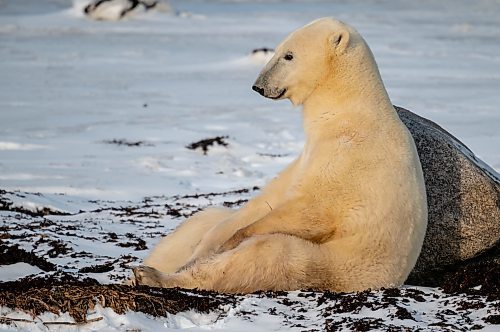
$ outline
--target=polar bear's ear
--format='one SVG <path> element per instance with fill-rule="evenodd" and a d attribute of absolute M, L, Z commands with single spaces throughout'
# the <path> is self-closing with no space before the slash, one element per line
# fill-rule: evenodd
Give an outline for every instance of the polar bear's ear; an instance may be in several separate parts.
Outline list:
<path fill-rule="evenodd" d="M 333 48 L 335 52 L 340 54 L 341 53 L 345 51 L 349 44 L 350 35 L 348 31 L 346 30 L 340 30 L 332 33 L 328 39 L 329 45 Z"/>

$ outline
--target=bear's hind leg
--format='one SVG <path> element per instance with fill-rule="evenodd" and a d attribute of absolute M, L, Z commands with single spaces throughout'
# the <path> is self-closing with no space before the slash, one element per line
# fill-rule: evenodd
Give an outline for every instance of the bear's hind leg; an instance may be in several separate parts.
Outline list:
<path fill-rule="evenodd" d="M 153 249 L 145 260 L 144 264 L 164 273 L 173 273 L 186 264 L 204 235 L 214 226 L 228 217 L 236 211 L 225 208 L 209 208 L 197 213 L 178 226 L 176 230 L 162 239 Z"/>
<path fill-rule="evenodd" d="M 236 248 L 197 262 L 188 268 L 177 273 L 171 274 L 163 274 L 146 267 L 137 267 L 134 271 L 136 278 L 136 283 L 168 288 L 174 287 L 195 288 L 233 293 L 248 293 L 260 290 L 294 290 L 307 288 L 330 289 L 334 286 L 329 284 L 332 280 L 330 265 L 325 257 L 322 247 L 311 242 L 292 236 L 280 234 L 265 235 L 255 236 L 244 241 Z"/>

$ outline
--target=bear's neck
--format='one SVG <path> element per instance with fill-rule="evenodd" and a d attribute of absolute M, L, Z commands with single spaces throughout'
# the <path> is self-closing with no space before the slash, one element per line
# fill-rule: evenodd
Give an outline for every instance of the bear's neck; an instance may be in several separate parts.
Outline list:
<path fill-rule="evenodd" d="M 307 137 L 317 132 L 319 127 L 326 126 L 330 128 L 334 127 L 338 117 L 344 119 L 361 115 L 365 119 L 373 119 L 379 121 L 385 119 L 398 117 L 394 109 L 385 88 L 376 64 L 370 51 L 363 57 L 359 57 L 357 62 L 347 58 L 346 63 L 336 64 L 336 68 L 343 68 L 348 70 L 336 70 L 326 77 L 303 103 L 304 124 Z"/>

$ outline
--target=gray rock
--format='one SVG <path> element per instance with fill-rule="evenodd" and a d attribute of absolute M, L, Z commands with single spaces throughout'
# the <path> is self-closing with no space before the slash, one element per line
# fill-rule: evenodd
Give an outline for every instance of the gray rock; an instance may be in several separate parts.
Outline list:
<path fill-rule="evenodd" d="M 492 251 L 497 255 L 500 236 L 500 177 L 498 173 L 476 157 L 464 144 L 433 122 L 402 108 L 395 107 L 401 119 L 410 131 L 415 141 L 422 166 L 426 185 L 429 215 L 427 232 L 419 259 L 407 282 L 416 285 L 434 285 L 438 283 L 443 272 L 464 262 Z"/>

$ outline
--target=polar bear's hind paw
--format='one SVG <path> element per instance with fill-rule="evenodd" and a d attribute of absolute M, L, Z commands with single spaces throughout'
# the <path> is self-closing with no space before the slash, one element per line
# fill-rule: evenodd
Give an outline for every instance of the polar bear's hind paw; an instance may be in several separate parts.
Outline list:
<path fill-rule="evenodd" d="M 155 287 L 163 287 L 162 278 L 163 280 L 163 274 L 159 271 L 151 267 L 141 265 L 133 268 L 134 279 L 132 282 L 133 285 L 145 285 Z"/>

